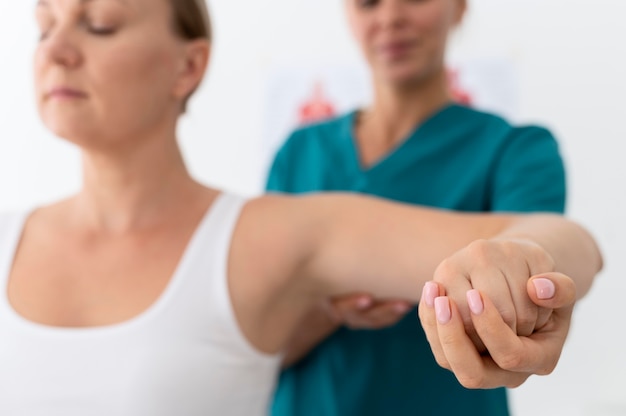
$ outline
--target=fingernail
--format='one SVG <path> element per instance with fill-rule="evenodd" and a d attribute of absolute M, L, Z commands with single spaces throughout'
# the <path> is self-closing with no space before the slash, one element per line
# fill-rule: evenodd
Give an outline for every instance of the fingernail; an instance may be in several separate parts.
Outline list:
<path fill-rule="evenodd" d="M 475 315 L 479 315 L 484 311 L 484 305 L 480 293 L 476 290 L 469 290 L 466 295 L 469 307 L 471 311 Z"/>
<path fill-rule="evenodd" d="M 360 298 L 357 302 L 357 308 L 361 309 L 365 309 L 369 307 L 370 306 L 372 302 L 371 298 L 366 297 L 364 298 Z"/>
<path fill-rule="evenodd" d="M 443 296 L 442 297 L 438 297 L 434 299 L 435 312 L 437 320 L 441 324 L 445 324 L 449 322 L 451 318 L 451 314 L 449 301 L 447 297 Z"/>
<path fill-rule="evenodd" d="M 439 289 L 437 284 L 433 282 L 427 282 L 424 287 L 423 292 L 423 296 L 425 303 L 426 301 L 427 306 L 432 307 L 434 306 L 435 298 L 439 297 Z"/>
<path fill-rule="evenodd" d="M 556 289 L 554 283 L 550 280 L 546 278 L 538 278 L 533 280 L 533 284 L 535 287 L 537 293 L 537 297 L 542 300 L 550 299 L 554 297 Z"/>

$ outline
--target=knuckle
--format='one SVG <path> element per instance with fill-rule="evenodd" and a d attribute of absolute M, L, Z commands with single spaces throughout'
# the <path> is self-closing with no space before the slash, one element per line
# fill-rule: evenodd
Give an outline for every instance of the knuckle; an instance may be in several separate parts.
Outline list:
<path fill-rule="evenodd" d="M 537 321 L 537 316 L 534 317 L 530 316 L 518 316 L 517 321 L 517 327 L 519 335 L 527 336 L 531 334 L 536 325 Z M 529 332 L 524 334 L 520 333 L 520 331 Z"/>
<path fill-rule="evenodd" d="M 503 320 L 510 328 L 514 328 L 517 321 L 517 317 L 515 311 L 512 309 L 507 308 L 499 311 L 501 316 Z"/>
<path fill-rule="evenodd" d="M 456 260 L 452 258 L 448 258 L 443 260 L 436 269 L 434 275 L 434 281 L 440 282 L 444 284 L 454 278 L 454 276 L 458 275 L 460 269 Z"/>
<path fill-rule="evenodd" d="M 547 362 L 545 366 L 541 367 L 536 371 L 534 372 L 538 375 L 542 375 L 543 376 L 551 374 L 555 369 L 557 365 L 558 359 L 554 359 Z"/>
<path fill-rule="evenodd" d="M 518 316 L 518 324 L 527 326 L 532 325 L 536 322 L 536 316 L 534 317 L 531 315 L 520 315 L 522 316 Z"/>
<path fill-rule="evenodd" d="M 369 323 L 373 325 L 385 324 L 391 321 L 391 316 L 390 315 L 385 313 L 380 312 L 378 313 L 373 313 L 364 317 L 364 321 Z"/>
<path fill-rule="evenodd" d="M 508 371 L 516 371 L 521 370 L 525 362 L 524 356 L 521 351 L 516 349 L 505 353 L 498 357 L 496 362 L 501 369 Z"/>
<path fill-rule="evenodd" d="M 484 239 L 480 239 L 473 242 L 469 244 L 467 248 L 468 254 L 470 254 L 473 258 L 482 259 L 488 258 L 492 255 L 495 248 L 495 243 Z"/>
<path fill-rule="evenodd" d="M 378 327 L 383 327 L 391 325 L 396 322 L 395 321 L 395 317 L 387 316 L 379 316 L 368 320 L 370 321 L 369 322 L 369 323 Z"/>
<path fill-rule="evenodd" d="M 354 323 L 350 322 L 344 322 L 344 326 L 348 328 L 353 330 L 360 329 L 362 329 L 359 326 Z"/>
<path fill-rule="evenodd" d="M 552 256 L 547 253 L 543 248 L 537 245 L 533 245 L 529 250 L 529 257 L 534 264 L 534 268 L 540 269 L 540 272 L 550 271 L 554 271 L 556 267 L 556 263 Z"/>
<path fill-rule="evenodd" d="M 344 319 L 344 324 L 349 327 L 356 329 L 361 328 L 367 325 L 367 321 L 364 320 L 357 317 L 356 317 L 349 316 Z"/>
<path fill-rule="evenodd" d="M 382 328 L 391 325 L 394 321 L 388 317 L 380 316 L 378 317 L 373 317 L 367 320 L 366 322 L 370 327 L 375 328 Z"/>
<path fill-rule="evenodd" d="M 508 243 L 499 241 L 478 240 L 468 245 L 468 253 L 471 257 L 474 269 L 484 269 L 492 268 L 494 264 L 504 264 L 508 259 L 516 257 L 508 253 L 507 244 Z"/>
<path fill-rule="evenodd" d="M 441 354 L 440 354 L 434 353 L 435 359 L 438 365 L 443 368 L 449 370 L 451 370 L 451 367 L 448 360 Z"/>
<path fill-rule="evenodd" d="M 343 313 L 339 311 L 336 311 L 335 314 L 335 318 L 340 322 L 341 322 L 345 324 L 349 324 L 353 321 L 352 317 L 348 314 Z"/>
<path fill-rule="evenodd" d="M 468 389 L 481 389 L 486 387 L 486 378 L 484 373 L 482 372 L 476 374 L 457 374 L 457 379 L 462 386 Z"/>
<path fill-rule="evenodd" d="M 517 377 L 513 379 L 509 380 L 508 379 L 504 386 L 510 389 L 514 389 L 520 387 L 530 376 L 530 374 L 524 374 Z"/>

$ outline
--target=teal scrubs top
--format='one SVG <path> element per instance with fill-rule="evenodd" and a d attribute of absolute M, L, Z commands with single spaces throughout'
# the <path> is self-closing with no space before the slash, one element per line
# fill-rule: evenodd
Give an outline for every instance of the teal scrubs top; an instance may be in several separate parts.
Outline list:
<path fill-rule="evenodd" d="M 547 129 L 534 126 L 514 127 L 499 117 L 453 104 L 439 111 L 423 123 L 394 150 L 372 167 L 361 167 L 353 133 L 357 112 L 295 131 L 277 153 L 268 178 L 267 191 L 302 193 L 316 191 L 345 191 L 369 194 L 409 203 L 464 211 L 563 212 L 566 192 L 564 167 L 556 141 Z M 452 373 L 437 366 L 414 309 L 395 326 L 380 330 L 355 330 L 341 328 L 314 349 L 306 358 L 281 374 L 272 407 L 272 416 L 380 416 L 431 415 L 498 416 L 509 415 L 505 389 L 469 390 L 462 387 Z"/>

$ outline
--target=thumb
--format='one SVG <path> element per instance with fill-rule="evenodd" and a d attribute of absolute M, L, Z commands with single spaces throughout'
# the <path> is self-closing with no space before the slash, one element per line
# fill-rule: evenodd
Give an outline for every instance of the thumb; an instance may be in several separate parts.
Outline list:
<path fill-rule="evenodd" d="M 552 272 L 554 273 L 545 273 L 531 277 L 527 283 L 527 291 L 530 298 L 536 305 L 546 308 L 553 309 L 558 309 L 573 305 L 576 300 L 576 287 L 574 281 L 569 277 L 560 273 Z"/>

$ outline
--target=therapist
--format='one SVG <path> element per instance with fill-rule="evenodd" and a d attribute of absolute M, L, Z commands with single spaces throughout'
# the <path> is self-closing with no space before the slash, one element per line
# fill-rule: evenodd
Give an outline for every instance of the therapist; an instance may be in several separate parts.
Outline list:
<path fill-rule="evenodd" d="M 444 60 L 449 35 L 462 21 L 467 5 L 465 0 L 344 0 L 350 28 L 369 66 L 374 96 L 371 106 L 353 111 L 324 123 L 309 126 L 293 132 L 275 157 L 267 183 L 267 190 L 294 193 L 317 191 L 354 191 L 414 204 L 468 211 L 563 212 L 565 204 L 565 174 L 557 143 L 550 131 L 538 126 L 514 126 L 496 115 L 480 112 L 452 102 L 448 86 Z M 502 416 L 508 414 L 506 389 L 468 390 L 462 387 L 451 373 L 438 366 L 416 317 L 414 306 L 401 301 L 378 301 L 364 292 L 326 302 L 311 313 L 290 345 L 273 405 L 273 416 L 426 415 Z M 518 331 L 532 331 L 519 322 Z"/>

